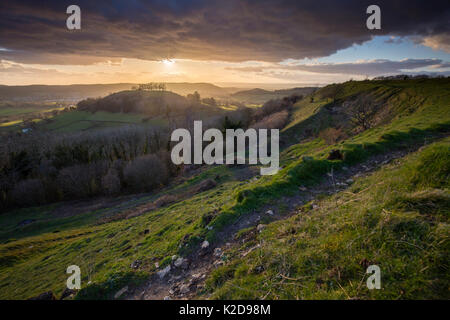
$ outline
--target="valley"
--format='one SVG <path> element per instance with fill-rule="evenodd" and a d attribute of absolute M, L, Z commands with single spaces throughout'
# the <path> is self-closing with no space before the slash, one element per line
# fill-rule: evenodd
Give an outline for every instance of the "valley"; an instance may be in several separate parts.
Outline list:
<path fill-rule="evenodd" d="M 274 176 L 260 176 L 259 165 L 202 165 L 182 168 L 158 185 L 133 190 L 123 184 L 134 180 L 131 163 L 146 143 L 139 140 L 126 151 L 103 151 L 102 159 L 121 158 L 130 172 L 126 177 L 119 176 L 123 190 L 110 194 L 86 182 L 91 194 L 75 194 L 42 204 L 6 208 L 0 216 L 0 298 L 5 299 L 27 299 L 49 291 L 59 297 L 65 292 L 66 267 L 75 264 L 82 269 L 82 289 L 68 295 L 76 299 L 395 299 L 423 299 L 448 298 L 449 140 L 450 83 L 448 78 L 433 79 L 349 81 L 324 87 L 293 100 L 287 99 L 276 105 L 265 102 L 262 107 L 228 111 L 217 107 L 212 113 L 222 124 L 225 116 L 251 127 L 281 112 L 286 113 L 286 122 L 271 122 L 280 132 L 280 171 Z M 140 121 L 133 113 L 75 110 L 58 116 L 78 114 L 91 122 L 109 116 L 108 121 Z M 369 290 L 365 285 L 367 265 L 378 264 L 382 271 L 382 290 Z M 363 103 L 370 103 L 373 109 L 363 124 L 355 116 Z M 97 161 L 89 150 L 87 158 L 73 158 L 73 165 Z M 163 116 L 165 123 L 190 120 L 181 114 L 179 118 Z M 211 108 L 202 105 L 197 111 L 209 120 Z M 64 188 L 42 180 L 47 187 Z M 241 116 L 249 111 L 249 122 Z M 90 141 L 89 145 L 94 151 L 97 145 Z M 110 141 L 112 150 L 118 146 Z"/>

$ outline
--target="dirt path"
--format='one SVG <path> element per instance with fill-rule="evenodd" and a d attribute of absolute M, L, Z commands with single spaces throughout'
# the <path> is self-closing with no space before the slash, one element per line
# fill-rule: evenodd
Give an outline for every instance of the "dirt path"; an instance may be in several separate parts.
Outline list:
<path fill-rule="evenodd" d="M 350 167 L 345 167 L 337 172 L 331 172 L 326 175 L 322 182 L 311 188 L 301 187 L 293 197 L 284 197 L 273 203 L 241 217 L 238 221 L 221 231 L 218 235 L 219 242 L 210 245 L 203 249 L 199 249 L 195 254 L 185 258 L 175 257 L 169 270 L 163 278 L 157 274 L 153 275 L 146 284 L 138 288 L 128 295 L 126 299 L 143 299 L 147 300 L 160 299 L 188 299 L 197 298 L 204 285 L 206 278 L 211 271 L 224 263 L 221 259 L 222 254 L 232 247 L 241 245 L 233 236 L 241 229 L 258 226 L 265 215 L 269 215 L 271 220 L 285 219 L 295 213 L 298 207 L 316 199 L 321 195 L 331 195 L 349 188 L 355 178 L 369 175 L 380 167 L 419 149 L 422 145 L 417 145 L 407 150 L 396 151 L 373 156 L 361 163 Z M 284 213 L 276 211 L 280 203 L 284 205 Z M 182 263 L 178 268 L 174 265 Z M 249 254 L 246 252 L 241 255 Z"/>

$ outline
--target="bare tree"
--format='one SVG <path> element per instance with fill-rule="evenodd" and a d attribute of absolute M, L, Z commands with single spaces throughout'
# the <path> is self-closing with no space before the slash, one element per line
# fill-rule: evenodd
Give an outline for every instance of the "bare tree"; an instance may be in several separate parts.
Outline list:
<path fill-rule="evenodd" d="M 354 107 L 350 107 L 348 112 L 352 122 L 356 125 L 362 127 L 365 131 L 373 126 L 373 119 L 377 111 L 376 105 L 373 100 L 369 97 L 365 96 L 366 97 L 361 97 L 356 100 Z"/>
<path fill-rule="evenodd" d="M 140 84 L 138 85 L 137 90 L 144 91 L 165 91 L 166 89 L 166 84 L 164 83 L 159 83 L 149 82 L 151 83 Z"/>

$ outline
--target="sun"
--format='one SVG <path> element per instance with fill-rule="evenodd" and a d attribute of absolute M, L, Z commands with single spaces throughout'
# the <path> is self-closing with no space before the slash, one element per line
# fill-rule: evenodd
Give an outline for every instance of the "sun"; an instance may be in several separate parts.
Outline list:
<path fill-rule="evenodd" d="M 160 61 L 162 62 L 162 63 L 167 66 L 171 66 L 176 62 L 170 59 L 164 59 Z"/>

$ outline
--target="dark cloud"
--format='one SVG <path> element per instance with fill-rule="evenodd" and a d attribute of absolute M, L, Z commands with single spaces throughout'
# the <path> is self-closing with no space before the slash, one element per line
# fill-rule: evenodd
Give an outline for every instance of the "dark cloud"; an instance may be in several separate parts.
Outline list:
<path fill-rule="evenodd" d="M 302 65 L 289 67 L 292 70 L 299 70 L 319 73 L 342 74 L 366 75 L 371 76 L 393 73 L 399 73 L 411 70 L 428 67 L 435 68 L 446 68 L 450 67 L 450 64 L 438 59 L 407 59 L 399 61 L 392 61 L 383 59 L 374 60 L 365 62 L 363 62 L 328 64 Z"/>
<path fill-rule="evenodd" d="M 263 66 L 247 67 L 228 67 L 225 69 L 229 70 L 243 72 L 254 72 L 260 74 L 269 74 L 274 72 L 301 71 L 317 73 L 336 74 L 364 75 L 373 76 L 394 73 L 400 73 L 416 69 L 423 68 L 437 69 L 450 68 L 450 63 L 437 59 L 407 59 L 399 61 L 394 61 L 382 59 L 381 59 L 367 61 L 346 63 L 336 63 L 330 64 L 326 63 L 293 65 L 275 64 Z"/>
<path fill-rule="evenodd" d="M 165 58 L 183 58 L 204 60 L 245 61 L 249 60 L 278 61 L 289 58 L 296 59 L 326 56 L 356 43 L 360 44 L 376 35 L 414 36 L 436 48 L 448 47 L 450 28 L 450 7 L 447 0 L 376 1 L 382 11 L 382 30 L 366 30 L 366 8 L 374 1 L 358 0 L 339 1 L 331 0 L 280 1 L 258 0 L 244 0 L 140 1 L 80 0 L 75 2 L 62 0 L 48 1 L 4 1 L 0 2 L 0 46 L 13 51 L 0 51 L 0 58 L 29 63 L 88 64 L 102 59 L 124 57 L 157 60 Z M 65 26 L 67 5 L 78 3 L 82 12 L 82 31 L 68 31 Z"/>

